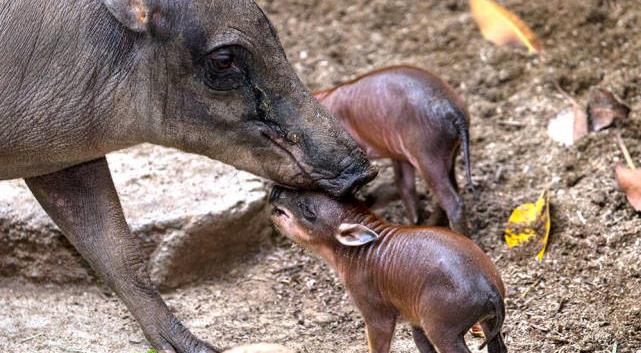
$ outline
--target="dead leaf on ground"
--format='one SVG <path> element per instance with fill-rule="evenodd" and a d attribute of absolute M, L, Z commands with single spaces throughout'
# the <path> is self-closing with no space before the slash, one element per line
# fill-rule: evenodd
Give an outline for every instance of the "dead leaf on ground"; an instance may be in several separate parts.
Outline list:
<path fill-rule="evenodd" d="M 630 169 L 618 164 L 615 170 L 617 182 L 619 186 L 625 193 L 629 202 L 636 211 L 641 211 L 641 169 Z"/>
<path fill-rule="evenodd" d="M 625 193 L 629 202 L 636 211 L 641 211 L 641 169 L 637 169 L 635 164 L 623 139 L 619 130 L 618 129 L 616 135 L 617 141 L 627 163 L 627 168 L 622 165 L 617 165 L 615 172 L 618 185 Z"/>
<path fill-rule="evenodd" d="M 587 114 L 582 109 L 578 109 L 575 107 L 568 107 L 557 114 L 557 116 L 551 119 L 548 125 L 548 134 L 553 140 L 566 146 L 570 146 L 583 137 L 588 134 L 588 123 Z"/>
<path fill-rule="evenodd" d="M 572 97 L 557 84 L 558 91 L 571 103 L 571 107 L 562 110 L 553 118 L 549 121 L 548 128 L 548 134 L 553 140 L 566 146 L 570 146 L 583 137 L 588 134 L 588 116 L 583 106 L 582 106 Z"/>
<path fill-rule="evenodd" d="M 470 0 L 470 5 L 473 17 L 479 26 L 483 36 L 488 40 L 498 46 L 502 46 L 510 44 L 523 45 L 528 49 L 530 53 L 538 53 L 543 51 L 543 45 L 529 27 L 519 18 L 514 14 L 499 4 L 492 0 Z"/>
<path fill-rule="evenodd" d="M 613 93 L 605 89 L 600 88 L 592 91 L 590 100 L 588 106 L 589 119 L 591 123 L 591 131 L 599 131 L 611 126 L 615 121 L 619 121 L 627 118 L 630 112 L 630 108 L 619 100 Z"/>
<path fill-rule="evenodd" d="M 551 226 L 550 211 L 550 193 L 546 189 L 535 203 L 526 203 L 515 209 L 509 219 L 505 232 L 505 240 L 509 248 L 522 247 L 529 249 L 533 247 L 537 253 L 536 257 L 538 261 L 542 261 L 544 255 L 548 244 L 550 230 Z"/>

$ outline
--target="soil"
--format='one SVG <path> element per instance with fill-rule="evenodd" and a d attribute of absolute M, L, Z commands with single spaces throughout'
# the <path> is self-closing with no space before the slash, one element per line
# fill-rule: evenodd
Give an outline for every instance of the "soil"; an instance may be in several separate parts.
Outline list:
<path fill-rule="evenodd" d="M 620 124 L 624 140 L 637 161 L 641 160 L 641 9 L 635 1 L 574 0 L 552 1 L 509 0 L 504 2 L 525 20 L 545 43 L 545 53 L 535 57 L 518 48 L 496 48 L 481 37 L 468 11 L 467 1 L 405 0 L 264 0 L 260 2 L 276 25 L 291 62 L 311 89 L 325 88 L 379 67 L 395 64 L 410 64 L 430 69 L 451 83 L 466 101 L 472 116 L 473 175 L 481 196 L 477 201 L 470 192 L 463 192 L 474 240 L 496 261 L 508 288 L 506 342 L 511 352 L 641 352 L 641 216 L 633 211 L 616 185 L 613 167 L 624 160 L 611 129 L 587 136 L 569 149 L 550 140 L 546 132 L 548 120 L 570 103 L 555 90 L 555 82 L 584 105 L 593 87 L 609 88 L 632 107 L 631 116 Z M 264 341 L 284 344 L 302 353 L 367 351 L 362 320 L 334 275 L 321 261 L 279 236 L 274 236 L 272 245 L 247 264 L 219 278 L 163 295 L 169 304 L 196 334 L 214 343 L 225 345 Z M 101 286 L 63 286 L 23 283 L 17 279 L 0 281 L 0 347 L 2 352 L 143 352 L 147 347 L 141 332 L 121 302 Z M 546 187 L 551 193 L 553 231 L 549 248 L 542 263 L 535 262 L 534 256 L 509 251 L 503 241 L 503 229 L 512 209 L 524 202 L 535 200 Z M 406 325 L 399 325 L 393 352 L 416 352 Z M 396 200 L 380 211 L 392 221 L 404 222 L 402 205 Z M 393 183 L 389 163 L 384 161 L 377 185 Z M 423 202 L 429 210 L 434 203 L 422 188 Z M 481 340 L 469 338 L 470 347 L 476 347 Z"/>

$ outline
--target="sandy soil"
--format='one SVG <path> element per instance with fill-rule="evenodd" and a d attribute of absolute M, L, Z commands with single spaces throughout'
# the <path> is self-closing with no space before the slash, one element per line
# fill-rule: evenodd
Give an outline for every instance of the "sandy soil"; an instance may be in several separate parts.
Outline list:
<path fill-rule="evenodd" d="M 512 352 L 641 352 L 641 217 L 630 208 L 614 182 L 613 167 L 623 159 L 610 130 L 591 135 L 570 148 L 560 147 L 546 136 L 547 121 L 569 103 L 554 88 L 555 81 L 583 103 L 594 86 L 612 89 L 634 109 L 629 119 L 622 124 L 623 138 L 638 162 L 641 158 L 641 58 L 641 8 L 633 1 L 568 0 L 561 2 L 505 0 L 542 37 L 547 51 L 540 57 L 529 57 L 523 50 L 497 49 L 482 39 L 469 14 L 466 1 L 314 0 L 265 0 L 261 2 L 278 28 L 291 61 L 312 89 L 330 86 L 377 67 L 403 63 L 429 68 L 449 81 L 466 100 L 472 113 L 473 175 L 482 195 L 478 202 L 468 193 L 464 194 L 475 241 L 495 260 L 508 287 L 508 316 L 505 328 L 507 345 Z M 366 352 L 362 321 L 332 273 L 321 262 L 278 236 L 272 245 L 248 265 L 219 278 L 165 295 L 172 307 L 197 334 L 220 345 L 232 345 L 245 342 L 268 341 L 285 344 L 302 352 Z M 142 352 L 147 348 L 141 333 L 121 303 L 106 290 L 95 286 L 45 286 L 4 279 L 0 285 L 0 352 Z M 509 252 L 501 239 L 510 210 L 526 201 L 533 200 L 547 187 L 552 191 L 553 232 L 550 247 L 543 263 Z M 393 352 L 416 352 L 406 327 L 400 326 Z M 381 211 L 391 220 L 403 221 L 401 204 L 396 201 Z M 380 183 L 391 183 L 390 165 L 384 163 Z M 428 194 L 424 199 L 427 209 L 433 204 Z M 480 342 L 471 338 L 472 347 Z"/>

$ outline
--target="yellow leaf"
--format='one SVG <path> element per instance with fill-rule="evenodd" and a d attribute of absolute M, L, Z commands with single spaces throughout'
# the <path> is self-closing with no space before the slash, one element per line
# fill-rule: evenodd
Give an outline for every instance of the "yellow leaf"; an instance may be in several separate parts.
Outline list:
<path fill-rule="evenodd" d="M 535 203 L 527 203 L 522 205 L 515 209 L 509 219 L 505 232 L 505 241 L 510 249 L 530 244 L 539 247 L 537 255 L 538 262 L 542 260 L 547 247 L 551 224 L 549 206 L 549 191 L 545 190 Z"/>
<path fill-rule="evenodd" d="M 530 53 L 538 53 L 543 50 L 543 46 L 536 36 L 527 25 L 514 14 L 499 4 L 492 0 L 470 0 L 470 5 L 473 17 L 479 26 L 483 35 L 486 39 L 499 46 L 510 44 L 522 44 L 526 46 Z"/>

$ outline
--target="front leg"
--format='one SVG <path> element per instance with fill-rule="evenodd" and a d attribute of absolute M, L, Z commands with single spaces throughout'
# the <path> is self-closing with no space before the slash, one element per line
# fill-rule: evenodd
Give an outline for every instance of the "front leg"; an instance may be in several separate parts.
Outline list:
<path fill-rule="evenodd" d="M 219 351 L 209 346 L 192 335 L 170 311 L 151 282 L 137 242 L 133 238 L 125 219 L 110 173 L 105 157 L 44 176 L 26 179 L 26 183 L 41 205 L 83 257 L 87 260 L 104 281 L 114 290 L 123 301 L 142 327 L 147 338 L 154 347 L 161 352 L 170 353 L 215 353 Z"/>
<path fill-rule="evenodd" d="M 369 353 L 390 353 L 391 343 L 396 324 L 396 317 L 392 315 L 383 315 L 380 313 L 371 313 L 374 315 L 368 315 L 365 320 L 366 322 L 366 327 L 368 343 Z"/>

